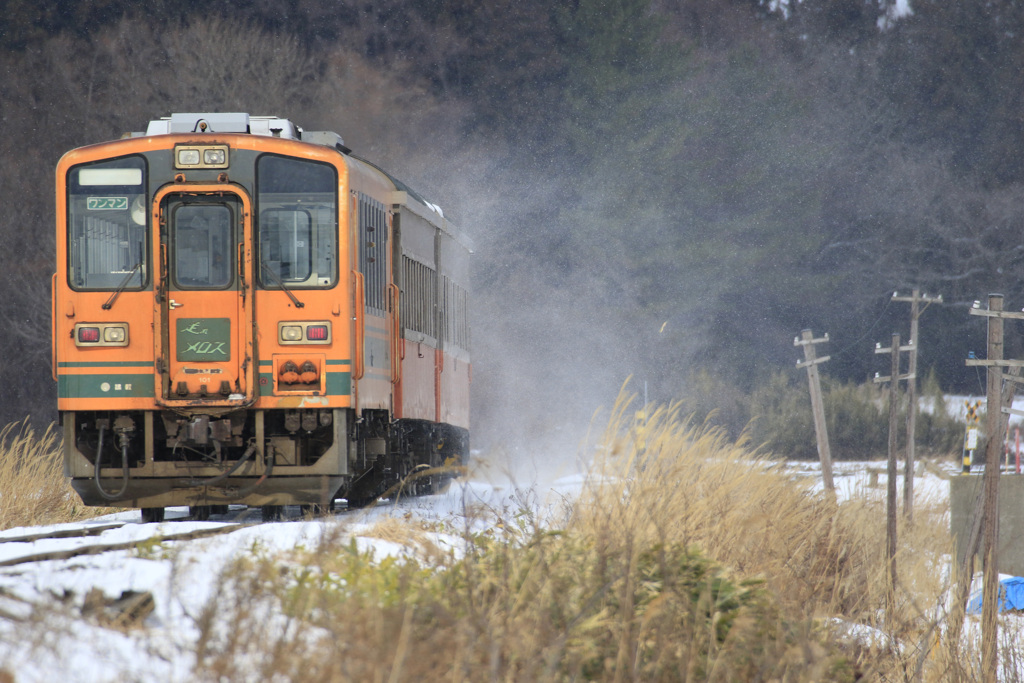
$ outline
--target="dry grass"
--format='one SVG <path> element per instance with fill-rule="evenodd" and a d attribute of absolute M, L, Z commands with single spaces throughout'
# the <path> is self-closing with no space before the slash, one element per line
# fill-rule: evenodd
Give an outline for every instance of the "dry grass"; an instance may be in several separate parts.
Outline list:
<path fill-rule="evenodd" d="M 223 587 L 198 624 L 204 636 L 196 673 L 200 678 L 251 677 L 333 681 L 354 680 L 625 680 L 764 681 L 945 680 L 969 673 L 970 653 L 951 653 L 936 647 L 947 585 L 940 567 L 950 546 L 941 502 L 918 500 L 915 525 L 901 524 L 896 610 L 887 622 L 883 506 L 863 500 L 838 505 L 717 430 L 688 424 L 672 407 L 634 418 L 625 399 L 619 403 L 597 449 L 604 454 L 563 529 L 544 528 L 526 509 L 495 533 L 464 534 L 465 553 L 423 552 L 427 530 L 411 521 L 389 520 L 368 533 L 408 546 L 429 561 L 372 559 L 338 533 L 312 551 L 244 560 L 223 574 Z M 837 624 L 874 627 L 874 643 L 841 634 Z"/>
<path fill-rule="evenodd" d="M 944 680 L 959 666 L 934 649 L 949 585 L 943 565 L 951 550 L 945 502 L 917 497 L 914 525 L 900 518 L 898 536 L 896 608 L 887 622 L 885 608 L 888 585 L 885 557 L 885 504 L 862 498 L 838 505 L 823 495 L 812 493 L 810 480 L 793 478 L 743 444 L 728 441 L 720 431 L 691 425 L 673 408 L 660 408 L 649 416 L 627 417 L 628 402 L 622 401 L 602 442 L 608 455 L 602 462 L 604 479 L 611 483 L 587 489 L 577 508 L 576 524 L 592 536 L 620 544 L 624 538 L 636 547 L 676 543 L 696 547 L 742 576 L 762 576 L 785 622 L 818 631 L 833 623 L 851 623 L 877 628 L 881 639 L 898 647 L 866 647 L 835 638 L 828 628 L 821 634 L 849 658 L 849 665 L 860 675 L 883 676 L 887 679 Z"/>
<path fill-rule="evenodd" d="M 75 521 L 109 512 L 108 508 L 89 508 L 83 505 L 64 475 L 58 432 L 52 424 L 42 436 L 38 436 L 27 420 L 20 423 L 11 423 L 0 431 L 0 530 L 16 527 Z"/>
<path fill-rule="evenodd" d="M 447 559 L 447 554 L 434 541 L 433 537 L 428 533 L 430 529 L 423 523 L 414 519 L 411 515 L 407 515 L 403 518 L 386 517 L 378 521 L 370 528 L 359 532 L 358 536 L 368 538 L 377 539 L 400 545 L 409 550 L 416 557 L 429 564 L 443 564 Z"/>
<path fill-rule="evenodd" d="M 397 681 L 401 680 L 500 681 L 736 681 L 973 680 L 977 651 L 943 644 L 949 541 L 944 501 L 916 500 L 914 525 L 901 522 L 895 609 L 886 613 L 885 506 L 866 497 L 839 505 L 813 490 L 808 479 L 786 473 L 742 442 L 735 443 L 713 428 L 690 424 L 673 406 L 638 416 L 623 398 L 596 444 L 593 476 L 557 530 L 537 519 L 531 509 L 491 511 L 503 521 L 484 532 L 469 519 L 460 530 L 392 516 L 359 534 L 406 547 L 403 559 L 373 557 L 340 525 L 328 525 L 317 545 L 273 554 L 256 546 L 223 570 L 216 596 L 194 617 L 198 635 L 192 679 L 209 680 Z M 82 508 L 63 482 L 52 430 L 39 439 L 23 424 L 0 432 L 4 458 L 3 522 L 6 526 L 73 518 Z M 873 628 L 874 641 L 844 634 L 841 625 Z"/>

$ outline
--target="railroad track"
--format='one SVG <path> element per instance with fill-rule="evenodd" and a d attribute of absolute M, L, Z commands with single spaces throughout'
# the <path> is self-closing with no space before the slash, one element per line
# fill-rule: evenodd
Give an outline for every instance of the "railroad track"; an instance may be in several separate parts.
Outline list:
<path fill-rule="evenodd" d="M 128 550 L 157 543 L 193 540 L 230 533 L 262 522 L 299 520 L 310 517 L 310 510 L 304 506 L 284 506 L 268 509 L 240 507 L 220 514 L 182 515 L 168 516 L 164 522 L 140 524 L 120 521 L 103 524 L 85 523 L 60 529 L 12 536 L 0 536 L 0 568 L 53 560 L 62 560 L 114 551 Z M 410 483 L 421 477 L 439 473 L 464 472 L 462 467 L 427 468 L 422 466 L 379 496 L 375 502 L 400 499 Z M 140 532 L 136 538 L 114 542 L 103 542 L 102 537 L 105 532 L 121 529 L 130 526 L 138 526 Z M 38 548 L 48 540 L 92 539 L 96 541 L 49 550 Z M 177 533 L 170 530 L 174 523 L 184 521 L 205 522 L 203 527 Z M 337 507 L 330 511 L 322 510 L 315 516 L 341 515 L 360 508 Z M 12 548 L 16 544 L 26 544 L 22 553 Z"/>
<path fill-rule="evenodd" d="M 143 546 L 172 541 L 186 541 L 230 533 L 252 525 L 246 524 L 229 524 L 200 528 L 178 533 L 163 533 L 164 527 L 149 525 L 156 533 L 146 535 L 140 538 L 110 543 L 101 542 L 89 543 L 70 548 L 35 551 L 25 547 L 26 552 L 0 559 L 0 568 L 35 562 L 70 559 L 76 557 L 99 554 L 112 551 L 129 550 Z M 114 524 L 75 530 L 75 529 L 17 537 L 0 539 L 0 553 L 7 544 L 22 543 L 35 545 L 39 541 L 63 539 L 97 537 L 106 531 L 122 528 L 124 524 Z"/>
<path fill-rule="evenodd" d="M 103 524 L 82 523 L 84 525 L 13 536 L 0 536 L 0 568 L 41 561 L 70 559 L 76 557 L 130 549 L 157 543 L 192 540 L 229 533 L 270 521 L 296 521 L 310 518 L 308 510 L 300 506 L 281 506 L 270 520 L 263 517 L 266 513 L 259 508 L 241 508 L 208 517 L 186 515 L 168 516 L 162 523 L 145 523 L 120 521 Z M 101 537 L 106 532 L 125 528 L 137 526 L 140 532 L 136 538 L 114 542 L 103 542 Z M 66 547 L 52 550 L 38 550 L 47 540 L 92 539 L 96 540 L 70 548 Z M 175 522 L 204 522 L 204 527 L 176 533 L 172 531 Z M 322 512 L 316 517 L 337 516 L 356 510 L 340 507 L 328 512 Z M 25 544 L 24 553 L 20 553 L 11 546 Z"/>

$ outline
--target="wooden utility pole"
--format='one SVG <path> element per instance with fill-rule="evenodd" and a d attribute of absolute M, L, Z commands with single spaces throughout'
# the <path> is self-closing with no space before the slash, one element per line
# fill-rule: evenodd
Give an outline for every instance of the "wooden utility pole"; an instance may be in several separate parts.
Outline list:
<path fill-rule="evenodd" d="M 909 357 L 908 374 L 912 376 L 907 385 L 908 401 L 907 426 L 907 440 L 905 462 L 904 497 L 904 516 L 911 521 L 913 516 L 913 492 L 915 465 L 915 442 L 916 416 L 918 411 L 916 391 L 917 385 L 916 379 L 919 344 L 919 316 L 932 303 L 942 303 L 942 296 L 930 297 L 926 294 L 921 295 L 915 287 L 910 297 L 901 297 L 894 291 L 891 301 L 909 302 L 911 306 L 911 322 L 909 343 L 912 347 Z M 924 308 L 920 308 L 921 303 L 925 303 Z"/>
<path fill-rule="evenodd" d="M 890 375 L 885 377 L 875 375 L 875 383 L 889 382 L 889 427 L 888 450 L 886 525 L 886 549 L 889 568 L 889 583 L 886 598 L 887 623 L 891 624 L 895 623 L 895 593 L 897 581 L 896 549 L 897 543 L 897 469 L 898 435 L 897 424 L 899 401 L 899 381 L 913 379 L 910 374 L 900 375 L 900 352 L 912 350 L 913 344 L 900 347 L 900 334 L 893 334 L 890 348 L 882 348 L 880 344 L 876 344 L 875 354 L 890 353 Z"/>
<path fill-rule="evenodd" d="M 794 339 L 794 346 L 803 346 L 805 357 L 803 362 L 797 361 L 797 367 L 807 367 L 813 416 L 817 441 L 817 447 L 822 470 L 822 476 L 824 488 L 827 494 L 834 500 L 836 495 L 833 480 L 831 457 L 818 368 L 817 365 L 830 359 L 829 355 L 817 359 L 814 344 L 830 341 L 827 332 L 822 338 L 814 339 L 811 329 L 806 329 L 801 332 L 801 337 Z"/>
<path fill-rule="evenodd" d="M 988 347 L 986 360 L 968 360 L 966 365 L 987 366 L 987 385 L 986 428 L 988 441 L 983 479 L 982 544 L 983 571 L 982 612 L 982 681 L 995 683 L 998 669 L 997 646 L 999 580 L 998 573 L 998 486 L 1006 420 L 1003 416 L 1002 368 L 1021 365 L 1021 361 L 1004 361 L 1003 356 L 1003 320 L 1007 318 L 1022 319 L 1024 314 L 1003 311 L 1003 296 L 998 294 L 991 294 L 988 301 L 988 310 L 982 310 L 978 302 L 970 309 L 970 314 L 988 317 Z M 971 577 L 963 577 L 968 582 Z"/>

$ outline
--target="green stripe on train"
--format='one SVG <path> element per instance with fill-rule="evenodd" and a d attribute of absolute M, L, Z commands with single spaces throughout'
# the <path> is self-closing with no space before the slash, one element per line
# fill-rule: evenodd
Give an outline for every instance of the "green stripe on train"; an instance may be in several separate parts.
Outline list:
<path fill-rule="evenodd" d="M 351 395 L 351 372 L 327 372 L 326 389 L 328 395 Z"/>
<path fill-rule="evenodd" d="M 58 398 L 111 398 L 134 397 L 153 397 L 155 391 L 154 378 L 153 374 L 125 374 L 112 373 L 99 375 L 84 375 L 58 374 Z"/>
<path fill-rule="evenodd" d="M 127 368 L 131 367 L 138 368 L 147 368 L 151 369 L 155 366 L 153 361 L 83 361 L 81 362 L 58 362 L 58 368 L 98 368 L 102 367 L 117 368 Z"/>

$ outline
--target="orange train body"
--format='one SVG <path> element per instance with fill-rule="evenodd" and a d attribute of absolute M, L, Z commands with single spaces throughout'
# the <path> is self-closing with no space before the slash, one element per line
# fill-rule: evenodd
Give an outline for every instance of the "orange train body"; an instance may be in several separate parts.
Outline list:
<path fill-rule="evenodd" d="M 143 508 L 143 518 L 159 519 L 165 506 L 188 505 L 202 512 L 231 502 L 274 509 L 287 504 L 328 505 L 339 495 L 356 504 L 372 499 L 414 471 L 432 468 L 411 486 L 421 492 L 435 490 L 468 456 L 470 361 L 468 311 L 469 240 L 434 206 L 378 168 L 353 156 L 335 133 L 305 132 L 287 120 L 238 114 L 177 114 L 150 123 L 147 132 L 67 152 L 57 166 L 57 249 L 53 291 L 53 367 L 64 439 L 66 473 L 86 504 Z"/>

